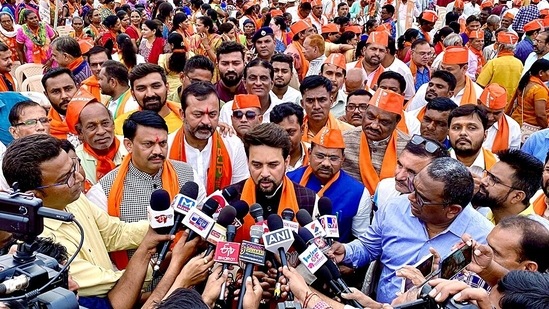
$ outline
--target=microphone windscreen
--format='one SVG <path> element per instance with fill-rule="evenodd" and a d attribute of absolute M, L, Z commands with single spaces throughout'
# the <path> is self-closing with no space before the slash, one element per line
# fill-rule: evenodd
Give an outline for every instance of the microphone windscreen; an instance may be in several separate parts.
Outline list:
<path fill-rule="evenodd" d="M 227 202 L 231 202 L 237 197 L 238 193 L 238 192 L 235 188 L 231 186 L 232 187 L 228 187 L 222 190 L 222 195 L 225 199 Z"/>
<path fill-rule="evenodd" d="M 238 200 L 233 203 L 232 204 L 232 205 L 236 210 L 237 213 L 236 216 L 239 220 L 242 220 L 248 213 L 250 209 L 248 203 L 242 200 Z"/>
<path fill-rule="evenodd" d="M 211 198 L 218 202 L 219 206 L 218 207 L 224 208 L 226 204 L 226 202 L 224 198 L 222 196 L 218 195 L 213 195 L 215 196 L 211 196 Z"/>
<path fill-rule="evenodd" d="M 220 212 L 217 219 L 217 223 L 225 227 L 233 223 L 236 216 L 236 209 L 230 205 L 226 205 Z"/>
<path fill-rule="evenodd" d="M 311 216 L 305 209 L 301 209 L 297 212 L 296 217 L 296 218 L 300 226 L 304 226 L 312 222 L 313 221 Z"/>
<path fill-rule="evenodd" d="M 341 277 L 341 274 L 338 268 L 334 262 L 329 261 L 323 265 L 326 266 L 330 273 L 332 277 L 332 278 L 336 278 L 336 279 Z"/>
<path fill-rule="evenodd" d="M 257 203 L 254 203 L 254 204 L 250 206 L 250 210 L 249 211 L 251 216 L 255 219 L 256 219 L 263 216 L 263 209 L 261 205 Z"/>
<path fill-rule="evenodd" d="M 324 282 L 329 282 L 333 280 L 333 278 L 329 270 L 326 266 L 328 263 L 324 263 L 326 264 L 321 267 L 315 272 L 315 276 L 319 278 Z"/>
<path fill-rule="evenodd" d="M 292 245 L 296 251 L 300 254 L 304 252 L 306 250 L 307 246 L 306 242 L 300 237 L 298 233 L 293 232 L 294 237 L 294 241 Z"/>
<path fill-rule="evenodd" d="M 170 208 L 171 200 L 169 194 L 166 190 L 160 189 L 152 192 L 150 199 L 150 208 L 156 211 L 162 211 L 166 210 Z"/>
<path fill-rule="evenodd" d="M 269 229 L 269 231 L 274 231 L 284 228 L 282 218 L 277 214 L 272 214 L 268 217 L 267 221 L 267 225 Z"/>
<path fill-rule="evenodd" d="M 199 189 L 198 184 L 192 181 L 188 181 L 182 186 L 179 192 L 179 193 L 192 199 L 195 200 L 198 196 Z"/>
<path fill-rule="evenodd" d="M 215 199 L 211 198 L 209 198 L 204 204 L 202 207 L 201 211 L 205 214 L 210 217 L 214 214 L 219 206 L 219 204 Z"/>
<path fill-rule="evenodd" d="M 332 215 L 332 201 L 327 197 L 324 196 L 320 198 L 318 202 L 318 208 L 320 216 L 327 215 Z"/>
<path fill-rule="evenodd" d="M 302 227 L 301 226 L 298 230 L 298 233 L 301 238 L 306 242 L 308 242 L 314 238 L 313 234 L 307 229 Z"/>
<path fill-rule="evenodd" d="M 291 208 L 287 208 L 283 210 L 282 214 L 282 218 L 286 220 L 292 221 L 293 220 L 295 216 L 295 213 Z"/>

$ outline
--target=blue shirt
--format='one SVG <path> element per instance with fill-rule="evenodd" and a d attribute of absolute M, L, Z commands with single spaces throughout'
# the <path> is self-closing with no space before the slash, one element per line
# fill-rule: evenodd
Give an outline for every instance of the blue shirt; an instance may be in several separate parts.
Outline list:
<path fill-rule="evenodd" d="M 9 128 L 11 125 L 8 119 L 9 112 L 16 103 L 24 101 L 29 101 L 30 99 L 16 92 L 4 92 L 0 94 L 0 142 L 7 146 L 13 139 L 12 135 L 9 132 Z"/>
<path fill-rule="evenodd" d="M 529 54 L 533 52 L 533 43 L 530 37 L 526 36 L 525 36 L 523 40 L 522 40 L 517 44 L 515 49 L 514 56 L 520 60 L 524 64 Z"/>
<path fill-rule="evenodd" d="M 417 92 L 421 85 L 428 83 L 430 80 L 430 72 L 425 66 L 422 71 L 419 67 L 417 70 L 415 80 L 415 91 Z M 409 67 L 411 62 L 409 62 L 408 65 Z"/>
<path fill-rule="evenodd" d="M 367 233 L 352 242 L 344 245 L 346 253 L 343 263 L 351 264 L 355 267 L 363 266 L 377 259 L 383 264 L 377 292 L 377 302 L 390 303 L 396 297 L 396 293 L 401 291 L 402 279 L 396 276 L 395 272 L 403 266 L 416 264 L 421 258 L 430 253 L 429 247 L 435 248 L 443 258 L 450 253 L 453 246 L 461 242 L 461 237 L 464 233 L 468 233 L 476 240 L 482 243 L 486 243 L 486 237 L 494 226 L 488 220 L 469 205 L 463 209 L 446 230 L 432 238 L 429 238 L 424 222 L 411 214 L 411 207 L 407 194 L 392 199 L 375 214 L 373 223 L 368 228 Z"/>
<path fill-rule="evenodd" d="M 541 161 L 541 162 L 545 162 L 546 157 L 549 150 L 549 127 L 548 129 L 544 129 L 534 133 L 527 139 L 522 147 L 522 151 L 531 155 L 535 157 Z"/>

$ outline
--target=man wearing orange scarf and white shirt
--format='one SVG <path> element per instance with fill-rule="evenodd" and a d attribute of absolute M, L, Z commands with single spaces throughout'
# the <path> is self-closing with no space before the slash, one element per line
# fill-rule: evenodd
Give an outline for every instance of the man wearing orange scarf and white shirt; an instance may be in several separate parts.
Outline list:
<path fill-rule="evenodd" d="M 347 71 L 353 68 L 360 68 L 363 73 L 364 79 L 368 88 L 370 89 L 376 84 L 380 74 L 384 72 L 384 69 L 381 63 L 384 59 L 387 52 L 388 41 L 389 34 L 385 31 L 375 31 L 371 32 L 365 45 L 361 52 L 363 56 L 355 62 L 347 63 Z"/>
<path fill-rule="evenodd" d="M 332 102 L 331 98 L 332 82 L 323 76 L 313 75 L 305 78 L 300 86 L 302 97 L 301 105 L 304 107 L 306 115 L 304 121 L 304 131 L 302 141 L 309 142 L 313 139 L 313 137 L 326 127 L 330 129 L 338 129 L 342 131 L 353 130 L 355 127 L 339 120 L 330 111 Z"/>
<path fill-rule="evenodd" d="M 77 93 L 68 105 L 66 121 L 70 132 L 78 136 L 83 143 L 77 147 L 75 151 L 86 174 L 85 187 L 88 191 L 100 179 L 117 166 L 121 164 L 123 158 L 127 153 L 126 149 L 122 147 L 120 141 L 114 136 L 114 123 L 111 115 L 106 107 L 95 99 L 91 94 L 81 89 Z"/>
<path fill-rule="evenodd" d="M 486 109 L 488 120 L 487 136 L 483 144 L 483 147 L 490 150 L 494 153 L 507 149 L 520 149 L 521 143 L 521 132 L 519 124 L 512 118 L 504 114 L 504 110 L 507 103 L 507 94 L 505 88 L 495 83 L 487 86 L 482 93 L 479 100 L 479 104 L 483 105 Z"/>
<path fill-rule="evenodd" d="M 348 174 L 364 184 L 372 195 L 381 179 L 393 177 L 397 166 L 397 156 L 405 147 L 410 137 L 396 128 L 402 116 L 404 97 L 395 92 L 379 88 L 368 102 L 368 106 L 364 114 L 362 128 L 344 132 L 343 135 L 346 146 L 345 157 L 342 167 Z"/>
<path fill-rule="evenodd" d="M 85 80 L 90 77 L 92 73 L 87 61 L 82 56 L 80 46 L 76 40 L 76 39 L 66 36 L 62 36 L 57 38 L 51 43 L 53 59 L 58 63 L 60 67 L 65 67 L 71 70 L 77 85 L 80 85 Z"/>
<path fill-rule="evenodd" d="M 219 121 L 220 101 L 213 85 L 208 82 L 195 82 L 184 89 L 182 95 L 182 114 L 185 125 L 169 137 L 168 142 L 170 148 L 169 153 L 169 159 L 185 162 L 193 166 L 198 176 L 197 182 L 205 186 L 208 195 L 249 177 L 243 145 L 240 139 L 235 135 L 223 137 L 217 130 Z M 240 95 L 236 95 L 232 106 L 241 104 Z"/>
<path fill-rule="evenodd" d="M 303 51 L 303 43 L 306 37 L 314 33 L 314 29 L 308 21 L 304 20 L 299 20 L 290 27 L 290 29 L 294 36 L 291 44 L 287 46 L 286 51 L 283 53 L 290 55 L 294 58 L 294 67 L 298 74 L 298 78 L 301 82 L 305 77 L 309 67 L 309 62 L 305 57 Z"/>
<path fill-rule="evenodd" d="M 308 18 L 312 25 L 316 27 L 317 31 L 320 31 L 324 25 L 328 24 L 328 20 L 325 15 L 324 17 L 323 10 L 322 0 L 313 0 L 311 3 L 312 9 L 311 13 L 310 13 Z"/>
<path fill-rule="evenodd" d="M 147 207 L 150 203 L 151 194 L 158 189 L 164 189 L 169 193 L 171 201 L 185 183 L 189 181 L 197 182 L 199 189 L 199 194 L 196 200 L 200 202 L 205 196 L 204 187 L 198 180 L 198 175 L 188 163 L 167 159 L 168 151 L 168 129 L 166 123 L 159 114 L 152 111 L 138 111 L 129 116 L 124 124 L 124 138 L 123 145 L 128 152 L 121 164 L 99 180 L 85 195 L 94 203 L 102 209 L 108 212 L 110 216 L 118 217 L 122 220 L 129 223 L 147 219 Z M 111 252 L 111 257 L 117 268 L 121 270 L 127 266 L 128 256 L 126 251 Z"/>
<path fill-rule="evenodd" d="M 467 44 L 469 49 L 476 57 L 478 65 L 475 75 L 477 78 L 486 62 L 482 53 L 484 42 L 484 30 L 476 30 L 469 32 L 469 40 Z"/>
<path fill-rule="evenodd" d="M 319 197 L 326 196 L 333 202 L 332 215 L 337 215 L 340 236 L 338 241 L 346 243 L 366 232 L 370 220 L 371 204 L 370 194 L 363 184 L 347 174 L 345 171 L 341 170 L 341 166 L 345 158 L 344 154 L 345 144 L 340 130 L 332 130 L 325 128 L 311 141 L 310 156 L 310 164 L 302 167 L 287 174 L 292 181 L 315 191 Z"/>
<path fill-rule="evenodd" d="M 158 113 L 165 121 L 168 127 L 168 133 L 170 134 L 176 131 L 181 127 L 183 123 L 180 117 L 180 109 L 179 104 L 167 100 L 169 87 L 166 74 L 164 69 L 156 64 L 146 63 L 139 64 L 133 68 L 129 76 L 131 92 L 135 100 L 139 106 L 139 110 L 151 110 Z M 121 115 L 115 119 L 115 135 L 123 135 L 122 128 L 124 121 L 135 111 L 131 111 Z"/>
<path fill-rule="evenodd" d="M 105 48 L 100 46 L 93 46 L 88 53 L 88 62 L 92 72 L 92 75 L 86 79 L 81 83 L 80 87 L 92 94 L 98 101 L 102 102 L 106 102 L 107 97 L 103 100 L 99 83 L 99 74 L 102 66 L 109 58 L 109 57 Z"/>

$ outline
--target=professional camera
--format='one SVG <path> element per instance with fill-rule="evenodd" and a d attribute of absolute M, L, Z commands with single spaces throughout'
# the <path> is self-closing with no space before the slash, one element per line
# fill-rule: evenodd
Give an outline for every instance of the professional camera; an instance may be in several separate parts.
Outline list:
<path fill-rule="evenodd" d="M 78 252 L 76 252 L 62 268 L 54 258 L 35 252 L 34 240 L 41 234 L 44 228 L 44 217 L 69 222 L 73 221 L 73 215 L 68 213 L 43 207 L 42 201 L 31 194 L 24 194 L 16 191 L 11 193 L 0 192 L 0 230 L 12 233 L 13 237 L 20 241 L 17 247 L 17 252 L 13 255 L 5 255 L 0 257 L 0 294 L 0 301 L 9 305 L 15 302 L 26 308 L 75 309 L 79 308 L 78 302 L 74 293 L 68 290 L 68 266 Z"/>
<path fill-rule="evenodd" d="M 433 288 L 426 283 L 422 288 L 417 300 L 392 307 L 395 309 L 478 309 L 477 306 L 468 302 L 459 302 L 450 297 L 443 303 L 437 303 L 433 298 L 428 295 Z"/>

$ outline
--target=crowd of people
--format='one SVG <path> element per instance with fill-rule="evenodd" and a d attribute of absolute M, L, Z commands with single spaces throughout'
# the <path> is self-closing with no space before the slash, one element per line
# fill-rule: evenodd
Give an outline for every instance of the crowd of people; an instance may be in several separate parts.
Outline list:
<path fill-rule="evenodd" d="M 549 308 L 549 300 L 549 62 L 549 2 L 545 0 L 482 1 L 476 0 L 398 0 L 382 2 L 371 0 L 161 0 L 153 1 L 135 0 L 3 0 L 0 15 L 0 145 L 2 164 L 1 191 L 31 191 L 47 207 L 72 213 L 84 229 L 82 249 L 77 249 L 82 234 L 76 225 L 44 218 L 44 230 L 33 247 L 65 264 L 73 254 L 67 286 L 77 294 L 80 305 L 87 308 L 233 308 L 271 308 L 288 299 L 306 308 L 391 308 L 418 299 L 426 283 L 435 302 L 470 301 L 480 308 Z M 177 236 L 160 234 L 149 226 L 147 208 L 154 192 L 163 188 L 172 200 L 189 181 L 198 184 L 198 207 L 224 192 L 237 192 L 227 203 L 260 204 L 265 219 L 276 213 L 306 211 L 314 220 L 323 214 L 326 197 L 333 204 L 328 214 L 336 217 L 339 236 L 332 240 L 316 234 L 314 244 L 320 245 L 327 264 L 335 266 L 334 280 L 300 262 L 299 241 L 286 253 L 287 266 L 277 253 L 245 277 L 240 266 L 222 267 L 202 237 L 189 237 L 183 225 Z M 43 94 L 24 90 L 14 68 L 28 64 L 41 65 Z M 468 266 L 447 277 L 437 274 L 444 259 L 463 246 L 473 248 Z M 235 242 L 248 241 L 258 218 L 246 213 L 236 231 Z M 174 241 L 159 273 L 151 274 L 159 243 Z M 0 231 L 2 254 L 13 253 L 15 240 L 12 234 Z M 418 268 L 427 257 L 434 259 L 426 272 Z M 12 308 L 25 305 L 9 301 L 1 306 Z"/>

